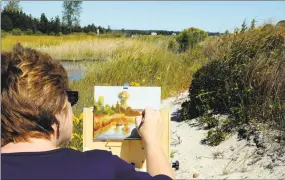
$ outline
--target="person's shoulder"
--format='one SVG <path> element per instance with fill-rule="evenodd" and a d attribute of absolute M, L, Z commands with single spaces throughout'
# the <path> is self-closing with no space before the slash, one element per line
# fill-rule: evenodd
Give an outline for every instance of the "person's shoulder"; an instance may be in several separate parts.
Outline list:
<path fill-rule="evenodd" d="M 82 152 L 84 154 L 88 157 L 98 157 L 111 158 L 113 156 L 111 152 L 104 150 L 90 150 Z"/>
<path fill-rule="evenodd" d="M 91 150 L 83 151 L 83 152 L 71 149 L 70 148 L 70 152 L 74 155 L 71 156 L 75 157 L 80 158 L 80 159 L 91 163 L 92 162 L 96 161 L 96 163 L 100 163 L 109 162 L 114 160 L 114 157 L 112 153 L 108 151 L 104 150 Z"/>

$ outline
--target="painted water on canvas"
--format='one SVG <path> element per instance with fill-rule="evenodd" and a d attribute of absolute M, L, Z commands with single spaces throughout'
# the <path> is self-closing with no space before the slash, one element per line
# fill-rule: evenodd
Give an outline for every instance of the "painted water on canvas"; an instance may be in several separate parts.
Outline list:
<path fill-rule="evenodd" d="M 156 109 L 160 109 L 161 89 L 160 87 L 134 87 L 112 86 L 95 86 L 94 91 L 94 116 L 93 129 L 94 127 L 93 136 L 93 140 L 112 140 L 135 139 L 141 139 L 139 135 L 136 130 L 135 121 L 136 116 L 141 115 L 143 110 L 148 106 Z"/>

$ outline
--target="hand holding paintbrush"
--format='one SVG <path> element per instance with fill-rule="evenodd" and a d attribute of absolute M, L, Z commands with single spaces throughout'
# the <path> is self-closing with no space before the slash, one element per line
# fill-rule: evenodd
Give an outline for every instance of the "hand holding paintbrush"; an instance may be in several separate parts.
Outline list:
<path fill-rule="evenodd" d="M 160 115 L 160 111 L 155 110 L 151 108 L 147 107 L 142 113 L 142 115 L 137 117 L 136 120 L 136 126 L 139 134 L 142 138 L 145 143 L 158 143 L 159 140 L 161 136 L 162 132 L 161 133 L 162 127 L 162 120 Z"/>

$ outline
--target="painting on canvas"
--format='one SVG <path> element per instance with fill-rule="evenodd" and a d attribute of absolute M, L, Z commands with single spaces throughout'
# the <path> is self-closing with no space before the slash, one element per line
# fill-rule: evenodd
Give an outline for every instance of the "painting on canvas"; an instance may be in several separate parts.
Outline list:
<path fill-rule="evenodd" d="M 135 122 L 136 116 L 141 115 L 143 110 L 148 106 L 155 109 L 160 110 L 161 91 L 161 87 L 134 87 L 112 86 L 94 86 L 94 107 L 93 130 L 93 140 L 113 140 L 136 139 L 142 139 L 139 135 L 136 130 Z"/>

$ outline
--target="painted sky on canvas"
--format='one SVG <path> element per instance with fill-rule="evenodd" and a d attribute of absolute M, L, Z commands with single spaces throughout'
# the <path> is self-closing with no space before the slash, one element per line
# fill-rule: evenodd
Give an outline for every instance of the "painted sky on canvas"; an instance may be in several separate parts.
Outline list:
<path fill-rule="evenodd" d="M 129 87 L 127 91 L 130 95 L 130 97 L 126 104 L 131 107 L 133 108 L 131 109 L 144 109 L 148 106 L 155 109 L 160 109 L 161 97 L 161 88 L 159 87 Z M 121 86 L 95 86 L 94 89 L 95 90 L 94 97 L 97 102 L 99 96 L 104 96 L 104 102 L 105 104 L 114 105 L 119 101 L 118 95 L 122 90 L 126 90 Z"/>

